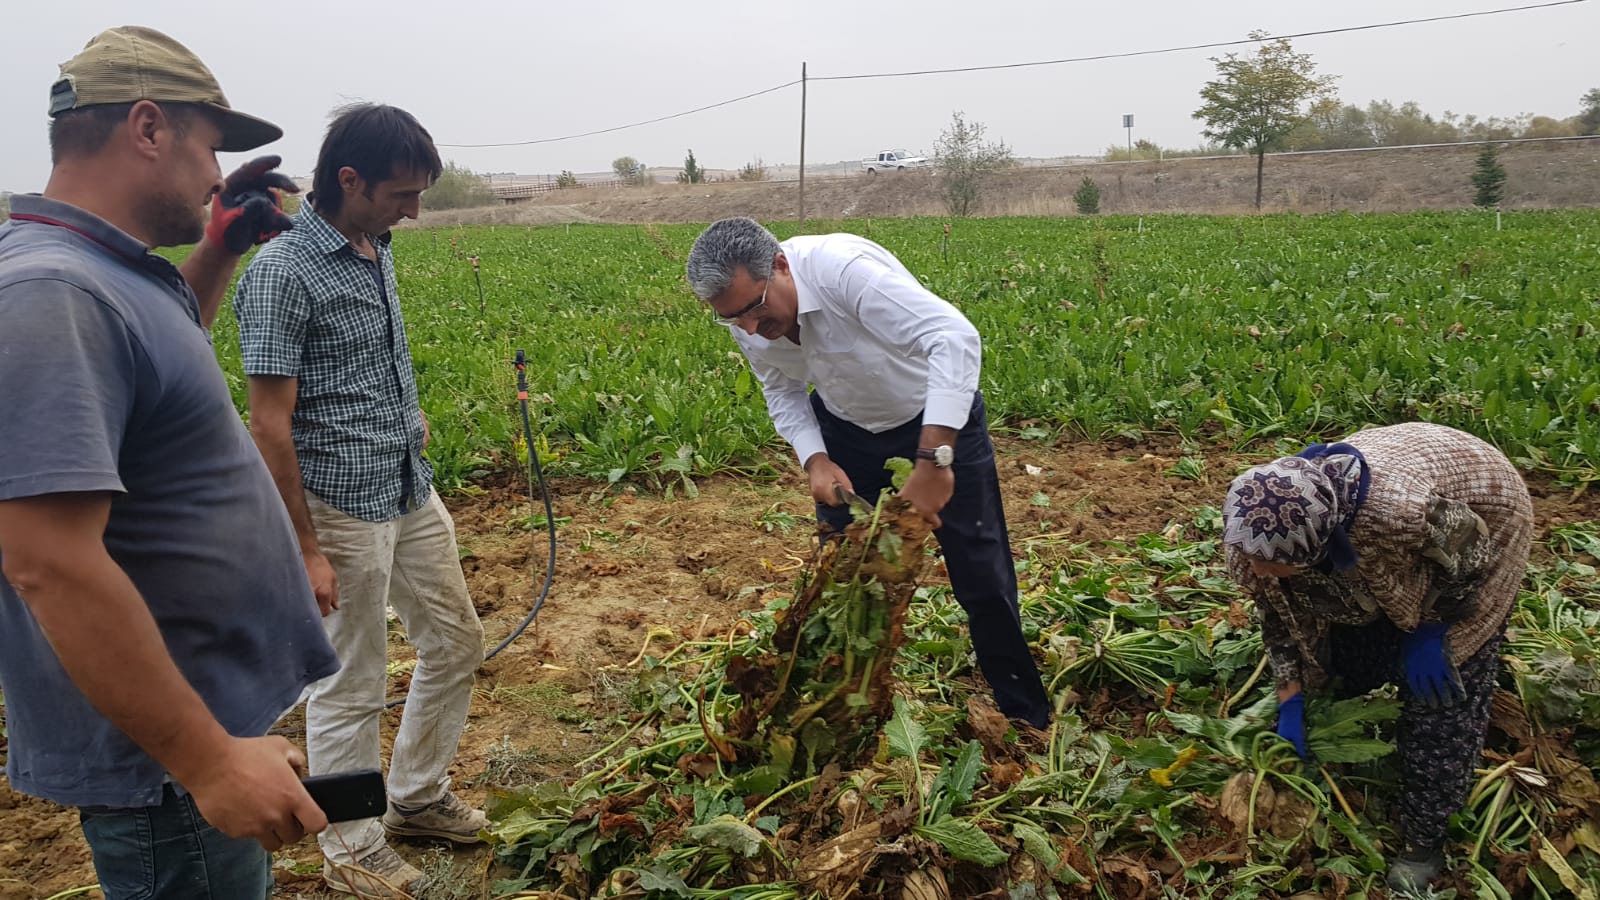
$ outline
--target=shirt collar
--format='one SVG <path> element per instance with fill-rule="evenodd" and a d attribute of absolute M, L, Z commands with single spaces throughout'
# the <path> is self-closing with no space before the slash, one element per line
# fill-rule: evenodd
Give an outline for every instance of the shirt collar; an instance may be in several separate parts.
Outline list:
<path fill-rule="evenodd" d="M 90 240 L 131 266 L 152 275 L 177 292 L 181 297 L 191 318 L 199 325 L 200 319 L 197 299 L 178 267 L 169 260 L 152 252 L 143 242 L 96 215 L 78 207 L 37 194 L 17 194 L 12 196 L 10 218 L 14 221 L 63 228 Z"/>
<path fill-rule="evenodd" d="M 820 310 L 822 306 L 820 296 L 808 286 L 803 283 L 799 279 L 795 278 L 797 300 L 796 301 L 797 315 L 803 315 Z"/>
<path fill-rule="evenodd" d="M 294 218 L 296 230 L 304 229 L 304 235 L 314 249 L 324 254 L 332 254 L 351 245 L 348 238 L 313 208 L 309 197 Z M 387 247 L 392 238 L 392 232 L 387 232 L 382 235 L 368 237 L 375 245 Z"/>
<path fill-rule="evenodd" d="M 37 194 L 16 194 L 11 197 L 11 219 L 25 222 L 32 222 L 66 228 L 87 238 L 128 261 L 138 263 L 151 255 L 145 244 L 104 219 L 78 207 Z"/>
<path fill-rule="evenodd" d="M 823 305 L 819 294 L 803 282 L 796 271 L 795 263 L 796 255 L 791 248 L 785 245 L 780 245 L 784 252 L 789 265 L 789 271 L 796 288 L 796 301 L 797 315 L 802 315 L 820 310 Z"/>

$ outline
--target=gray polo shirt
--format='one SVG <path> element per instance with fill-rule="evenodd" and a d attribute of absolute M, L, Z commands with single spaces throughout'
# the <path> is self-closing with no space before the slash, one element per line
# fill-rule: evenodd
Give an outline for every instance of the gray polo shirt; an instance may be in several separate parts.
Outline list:
<path fill-rule="evenodd" d="M 248 375 L 291 376 L 297 378 L 297 396 L 291 431 L 305 488 L 347 515 L 373 522 L 389 521 L 419 507 L 430 496 L 432 468 L 423 455 L 423 428 L 388 236 L 371 238 L 377 261 L 366 258 L 307 202 L 295 217 L 295 227 L 262 247 L 240 278 L 233 303 L 238 322 L 244 370 Z"/>
<path fill-rule="evenodd" d="M 104 545 L 142 595 L 179 669 L 231 735 L 260 736 L 293 703 L 306 685 L 337 670 L 337 660 L 325 636 L 289 520 L 270 475 L 234 408 L 193 295 L 176 268 L 121 230 L 78 208 L 29 194 L 11 200 L 11 219 L 0 231 L 0 501 L 70 492 L 107 492 L 113 496 Z M 9 735 L 7 775 L 15 789 L 70 806 L 138 807 L 159 804 L 166 772 L 92 707 L 71 681 L 29 610 L 10 584 L 0 578 L 0 680 Z"/>

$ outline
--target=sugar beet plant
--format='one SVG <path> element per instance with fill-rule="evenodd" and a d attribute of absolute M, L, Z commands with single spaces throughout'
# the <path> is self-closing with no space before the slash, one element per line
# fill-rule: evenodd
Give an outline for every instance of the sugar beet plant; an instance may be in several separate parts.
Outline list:
<path fill-rule="evenodd" d="M 1315 699 L 1310 714 L 1315 765 L 1304 764 L 1271 730 L 1274 703 L 1258 631 L 1223 576 L 1213 508 L 1187 522 L 1128 543 L 1063 546 L 1033 540 L 1023 565 L 1023 630 L 1040 649 L 1059 709 L 1048 733 L 1017 732 L 975 683 L 960 612 L 945 590 L 917 589 L 898 638 L 890 637 L 914 567 L 905 555 L 916 534 L 882 511 L 788 597 L 746 617 L 726 636 L 685 643 L 642 663 L 620 739 L 583 763 L 575 779 L 505 791 L 493 809 L 502 895 L 779 900 L 802 898 L 1094 897 L 1109 900 L 1169 898 L 1386 897 L 1382 876 L 1397 839 L 1389 823 L 1397 778 L 1390 741 L 1400 708 L 1391 688 L 1348 700 Z M 1600 593 L 1577 548 L 1600 549 L 1593 525 L 1567 526 L 1533 572 L 1516 611 L 1486 763 L 1451 833 L 1452 876 L 1435 897 L 1591 897 L 1600 889 L 1600 795 L 1591 766 L 1600 755 L 1600 681 L 1593 666 L 1600 642 Z M 873 681 L 843 677 L 846 657 L 880 660 L 894 654 L 892 695 L 859 688 Z"/>
<path fill-rule="evenodd" d="M 941 221 L 907 219 L 810 223 L 810 228 L 855 230 L 888 246 L 936 291 L 962 308 L 986 336 L 983 387 L 997 422 L 1030 419 L 1090 436 L 1154 429 L 1233 442 L 1277 435 L 1329 435 L 1366 424 L 1425 418 L 1484 434 L 1527 465 L 1589 480 L 1600 463 L 1600 311 L 1600 212 L 1554 211 L 1509 214 L 1497 233 L 1492 220 L 1467 212 L 1372 215 L 971 220 L 952 231 L 948 260 L 940 251 Z M 510 460 L 513 437 L 511 354 L 528 350 L 537 411 L 554 470 L 609 481 L 631 476 L 692 493 L 696 478 L 720 471 L 761 471 L 775 442 L 755 381 L 730 339 L 687 293 L 680 268 L 697 226 L 556 226 L 402 230 L 396 243 L 401 290 L 440 482 L 449 489 Z M 223 315 L 215 340 L 242 404 L 243 392 L 231 315 Z M 481 316 L 470 265 L 479 256 L 487 304 Z"/>

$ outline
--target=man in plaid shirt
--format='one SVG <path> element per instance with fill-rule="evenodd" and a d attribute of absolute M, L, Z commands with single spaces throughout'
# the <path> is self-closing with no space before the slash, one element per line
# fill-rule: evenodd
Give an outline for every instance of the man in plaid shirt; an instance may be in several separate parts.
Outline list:
<path fill-rule="evenodd" d="M 474 842 L 488 819 L 450 792 L 448 774 L 468 712 L 474 670 L 483 659 L 482 632 L 460 566 L 452 520 L 431 486 L 432 469 L 423 456 L 429 429 L 420 410 L 389 244 L 391 226 L 418 215 L 420 194 L 441 174 L 441 160 L 427 131 L 408 112 L 388 106 L 361 104 L 340 111 L 330 126 L 317 162 L 313 191 L 290 232 L 264 246 L 241 277 L 235 299 L 254 435 L 293 520 L 311 583 L 343 668 L 313 686 L 307 709 L 307 747 L 313 775 L 380 767 L 379 727 L 386 679 L 386 605 L 395 608 L 419 656 L 388 772 L 389 811 L 381 818 L 330 827 L 320 838 L 329 886 L 365 897 L 395 896 L 421 874 L 388 847 L 384 833 Z"/>

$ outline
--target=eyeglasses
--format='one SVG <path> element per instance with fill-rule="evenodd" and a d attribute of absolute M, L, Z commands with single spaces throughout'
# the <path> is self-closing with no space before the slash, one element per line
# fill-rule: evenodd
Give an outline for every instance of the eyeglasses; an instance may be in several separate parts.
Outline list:
<path fill-rule="evenodd" d="M 728 315 L 714 314 L 715 321 L 725 325 L 732 325 L 765 306 L 767 299 L 767 291 L 770 284 L 769 278 L 763 288 L 761 296 L 737 312 Z"/>

